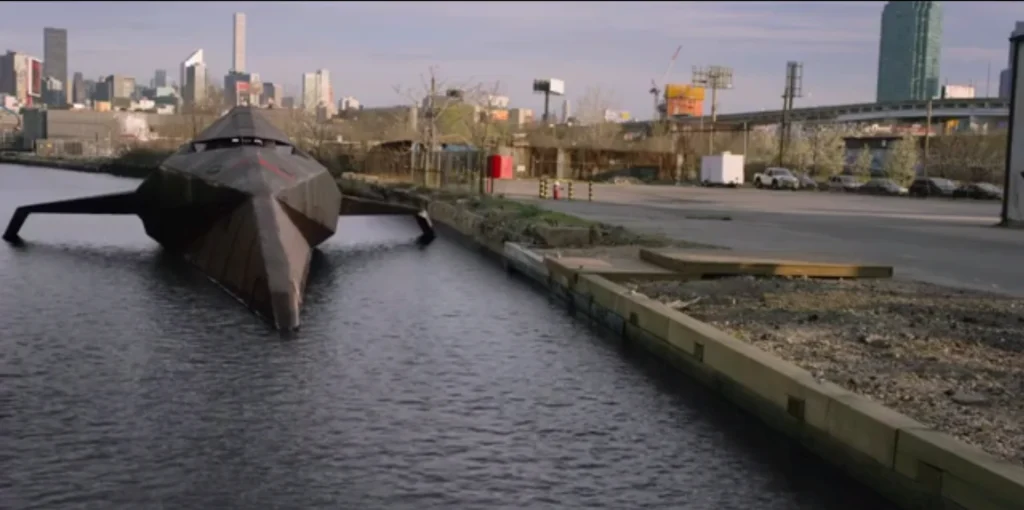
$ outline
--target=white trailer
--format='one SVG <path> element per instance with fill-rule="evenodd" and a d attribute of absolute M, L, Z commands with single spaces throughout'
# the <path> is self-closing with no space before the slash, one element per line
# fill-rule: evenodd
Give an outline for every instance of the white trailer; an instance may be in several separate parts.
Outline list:
<path fill-rule="evenodd" d="M 720 154 L 712 156 L 704 156 L 701 161 L 700 181 L 703 186 L 728 186 L 733 187 L 742 185 L 744 182 L 744 156 L 732 154 L 728 152 L 724 152 Z"/>

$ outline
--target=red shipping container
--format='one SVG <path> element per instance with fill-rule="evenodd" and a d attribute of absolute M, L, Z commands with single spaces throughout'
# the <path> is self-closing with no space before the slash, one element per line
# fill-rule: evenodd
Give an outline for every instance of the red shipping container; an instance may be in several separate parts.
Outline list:
<path fill-rule="evenodd" d="M 492 155 L 488 157 L 488 176 L 493 179 L 514 179 L 513 170 L 512 157 L 505 155 Z"/>

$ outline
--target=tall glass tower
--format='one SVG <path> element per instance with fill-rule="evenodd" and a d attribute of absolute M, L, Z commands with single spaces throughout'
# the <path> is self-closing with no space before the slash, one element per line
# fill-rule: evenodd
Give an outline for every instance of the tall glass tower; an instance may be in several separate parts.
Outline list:
<path fill-rule="evenodd" d="M 924 100 L 937 97 L 939 92 L 939 64 L 942 34 L 942 11 L 941 2 L 923 1 L 889 1 L 885 6 L 882 13 L 876 97 L 877 102 L 915 100 Z"/>

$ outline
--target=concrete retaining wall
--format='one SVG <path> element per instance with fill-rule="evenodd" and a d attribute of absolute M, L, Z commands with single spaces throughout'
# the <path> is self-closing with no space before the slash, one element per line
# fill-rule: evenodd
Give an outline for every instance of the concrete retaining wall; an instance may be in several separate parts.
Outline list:
<path fill-rule="evenodd" d="M 566 275 L 550 272 L 539 255 L 522 246 L 509 242 L 499 250 L 488 246 L 488 251 L 500 253 L 506 267 L 526 275 L 563 300 L 572 312 L 593 321 L 654 353 L 739 405 L 905 508 L 926 509 L 1007 510 L 1024 508 L 1024 468 L 999 459 L 827 381 L 816 380 L 809 372 L 651 299 L 636 294 L 600 276 L 575 273 Z M 478 234 L 475 216 L 448 204 L 431 204 L 430 211 L 436 221 L 472 239 Z"/>

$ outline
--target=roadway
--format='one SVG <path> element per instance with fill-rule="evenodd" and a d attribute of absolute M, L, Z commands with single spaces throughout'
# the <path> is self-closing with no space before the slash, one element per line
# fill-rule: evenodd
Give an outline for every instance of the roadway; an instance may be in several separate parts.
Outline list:
<path fill-rule="evenodd" d="M 885 264 L 895 266 L 897 277 L 1024 297 L 1024 232 L 994 227 L 1000 211 L 1000 203 L 962 200 L 891 198 L 837 193 L 715 189 L 691 187 L 624 185 L 595 185 L 593 203 L 586 202 L 585 185 L 576 194 L 584 200 L 568 201 L 538 200 L 536 181 L 501 181 L 495 189 L 509 197 L 537 203 L 549 209 L 622 226 L 642 232 L 663 234 L 674 238 L 744 250 Z"/>

